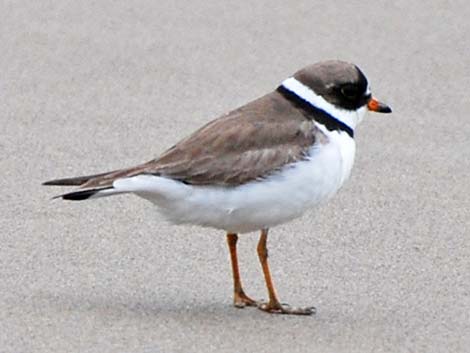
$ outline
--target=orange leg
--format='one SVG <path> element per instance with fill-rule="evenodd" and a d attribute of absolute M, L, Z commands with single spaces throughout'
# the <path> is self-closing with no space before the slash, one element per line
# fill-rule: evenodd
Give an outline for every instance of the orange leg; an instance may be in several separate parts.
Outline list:
<path fill-rule="evenodd" d="M 239 270 L 237 254 L 237 250 L 236 246 L 238 238 L 237 234 L 229 233 L 227 235 L 227 242 L 229 247 L 231 260 L 234 288 L 234 306 L 238 308 L 243 308 L 246 306 L 257 306 L 257 302 L 246 295 L 243 290 Z"/>
<path fill-rule="evenodd" d="M 267 229 L 263 229 L 258 243 L 257 250 L 258 254 L 262 267 L 268 292 L 269 296 L 269 302 L 258 306 L 262 310 L 271 313 L 287 314 L 304 315 L 310 315 L 315 313 L 315 308 L 311 307 L 301 308 L 291 307 L 285 304 L 281 304 L 278 299 L 276 293 L 273 283 L 267 259 L 268 259 L 267 241 L 268 231 Z"/>

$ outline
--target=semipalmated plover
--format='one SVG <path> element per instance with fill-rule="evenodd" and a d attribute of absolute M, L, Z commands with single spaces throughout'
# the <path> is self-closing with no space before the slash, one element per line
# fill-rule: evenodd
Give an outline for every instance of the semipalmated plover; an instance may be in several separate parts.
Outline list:
<path fill-rule="evenodd" d="M 268 229 L 301 216 L 304 212 L 334 195 L 349 176 L 353 165 L 355 153 L 354 131 L 367 110 L 384 113 L 392 112 L 389 107 L 372 97 L 366 77 L 356 65 L 340 61 L 325 61 L 304 68 L 282 82 L 276 90 L 212 121 L 153 160 L 133 167 L 100 174 L 47 181 L 44 185 L 79 186 L 80 190 L 60 195 L 64 200 L 85 200 L 127 193 L 133 193 L 156 204 L 166 218 L 174 224 L 191 224 L 225 230 L 230 252 L 234 285 L 234 303 L 236 307 L 256 306 L 267 312 L 289 314 L 313 314 L 314 307 L 296 308 L 280 303 L 275 292 L 267 260 L 267 241 Z M 269 296 L 268 303 L 259 303 L 247 296 L 243 290 L 239 273 L 236 246 L 238 233 L 262 231 L 257 250 L 264 274 Z"/>

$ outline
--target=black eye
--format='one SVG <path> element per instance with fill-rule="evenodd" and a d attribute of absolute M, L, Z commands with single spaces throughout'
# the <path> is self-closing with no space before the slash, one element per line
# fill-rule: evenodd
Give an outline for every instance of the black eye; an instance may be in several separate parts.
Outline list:
<path fill-rule="evenodd" d="M 353 85 L 347 84 L 348 85 L 343 85 L 340 90 L 343 96 L 349 99 L 354 99 L 358 97 L 358 91 L 357 87 Z"/>

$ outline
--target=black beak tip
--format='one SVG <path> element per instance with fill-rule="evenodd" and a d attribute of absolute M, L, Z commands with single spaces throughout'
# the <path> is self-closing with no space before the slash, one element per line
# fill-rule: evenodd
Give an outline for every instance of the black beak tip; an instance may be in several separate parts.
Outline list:
<path fill-rule="evenodd" d="M 392 109 L 389 106 L 385 105 L 379 110 L 379 112 L 384 113 L 392 113 Z"/>

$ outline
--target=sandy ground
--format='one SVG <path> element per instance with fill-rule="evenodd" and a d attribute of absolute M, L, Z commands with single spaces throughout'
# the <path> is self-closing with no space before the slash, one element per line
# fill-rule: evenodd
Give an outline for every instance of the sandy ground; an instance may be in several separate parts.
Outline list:
<path fill-rule="evenodd" d="M 0 246 L 0 352 L 468 352 L 470 348 L 470 248 L 469 227 L 470 123 L 469 110 L 470 2 L 351 1 L 340 3 L 313 1 L 138 1 L 5 1 L 0 4 L 0 119 L 1 221 Z M 131 165 L 151 159 L 207 121 L 273 89 L 280 81 L 307 64 L 330 58 L 339 58 L 357 63 L 369 77 L 375 95 L 393 107 L 393 115 L 370 115 L 357 131 L 358 153 L 352 179 L 329 204 L 271 232 L 270 244 L 272 269 L 281 299 L 297 305 L 315 305 L 319 312 L 313 317 L 270 316 L 255 309 L 237 310 L 231 306 L 231 277 L 224 233 L 166 224 L 149 203 L 130 195 L 75 204 L 49 198 L 63 190 L 39 186 L 41 182 L 51 178 L 98 172 Z M 242 273 L 247 291 L 256 298 L 267 298 L 255 250 L 258 236 L 246 235 L 240 241 Z"/>

